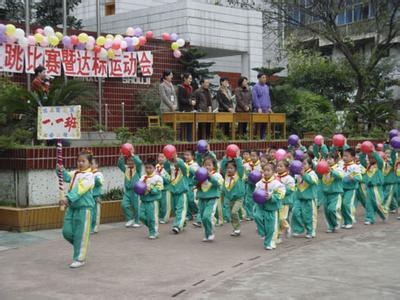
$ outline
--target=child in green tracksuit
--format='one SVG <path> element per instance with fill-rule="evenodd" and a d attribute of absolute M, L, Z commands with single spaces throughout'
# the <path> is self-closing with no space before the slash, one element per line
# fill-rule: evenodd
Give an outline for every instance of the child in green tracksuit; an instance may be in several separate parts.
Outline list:
<path fill-rule="evenodd" d="M 90 166 L 92 161 L 92 153 L 88 151 L 82 151 L 77 158 L 78 170 L 70 172 L 67 172 L 64 168 L 63 171 L 64 181 L 70 183 L 68 191 L 64 199 L 60 200 L 60 205 L 67 207 L 64 217 L 64 222 L 62 232 L 65 239 L 73 245 L 73 261 L 70 267 L 73 268 L 79 268 L 85 264 L 91 227 L 91 213 L 95 205 L 92 192 L 94 185 L 94 177 Z"/>
<path fill-rule="evenodd" d="M 121 207 L 125 216 L 127 223 L 124 225 L 127 227 L 132 227 L 136 228 L 140 227 L 139 220 L 140 212 L 140 208 L 139 199 L 138 195 L 134 192 L 133 187 L 140 178 L 142 173 L 142 162 L 139 157 L 140 156 L 134 155 L 133 150 L 130 157 L 126 157 L 120 156 L 118 160 L 117 166 L 124 174 L 124 193 L 123 198 L 121 203 Z M 132 213 L 132 207 L 133 209 L 133 216 Z"/>
<path fill-rule="evenodd" d="M 391 209 L 395 213 L 397 209 L 398 214 L 398 217 L 396 218 L 400 220 L 400 211 L 398 208 L 400 205 L 400 156 L 397 150 L 394 170 L 398 180 L 397 185 L 396 198 L 396 202 L 395 200 Z M 394 157 L 393 155 L 393 157 L 392 160 Z"/>
<path fill-rule="evenodd" d="M 314 157 L 313 162 L 313 167 L 315 168 L 319 161 L 326 158 L 329 152 L 329 149 L 325 144 L 323 139 L 320 147 L 316 144 L 313 144 L 313 153 Z M 323 189 L 321 179 L 322 181 L 322 176 L 318 174 L 317 175 L 319 179 L 319 183 L 317 186 L 317 198 L 316 200 L 317 204 L 317 208 L 318 208 L 325 203 L 325 194 L 323 193 Z"/>
<path fill-rule="evenodd" d="M 343 180 L 344 174 L 342 170 L 337 165 L 339 158 L 338 154 L 336 152 L 332 153 L 329 153 L 327 157 L 327 162 L 330 167 L 330 171 L 322 176 L 322 188 L 324 195 L 325 201 L 324 206 L 324 210 L 327 226 L 327 233 L 331 233 L 338 229 L 342 218 L 341 213 L 342 200 L 343 188 Z"/>
<path fill-rule="evenodd" d="M 102 194 L 102 188 L 104 184 L 104 177 L 102 173 L 98 170 L 98 164 L 97 160 L 93 157 L 91 166 L 92 172 L 94 176 L 94 180 L 93 197 L 95 202 L 95 206 L 92 213 L 92 220 L 91 227 L 92 233 L 97 233 L 99 229 L 101 214 L 101 203 L 100 198 Z"/>
<path fill-rule="evenodd" d="M 359 188 L 359 184 L 362 180 L 361 167 L 354 162 L 355 156 L 355 152 L 353 148 L 349 148 L 344 150 L 343 157 L 344 164 L 343 169 L 344 173 L 343 184 L 343 196 L 342 205 L 341 209 L 344 223 L 343 223 L 342 227 L 346 229 L 351 229 L 356 220 L 355 215 L 356 208 L 355 207 L 356 192 Z"/>
<path fill-rule="evenodd" d="M 367 190 L 366 207 L 365 206 L 366 212 L 364 225 L 368 225 L 375 223 L 375 212 L 380 216 L 382 220 L 386 220 L 387 216 L 387 210 L 383 203 L 384 199 L 383 186 L 384 180 L 383 175 L 384 161 L 378 153 L 374 151 L 370 154 L 368 154 L 368 162 L 367 159 L 366 154 L 362 153 L 361 152 L 359 156 L 361 164 L 366 168 L 365 182 Z"/>
<path fill-rule="evenodd" d="M 365 182 L 366 182 L 366 168 L 360 163 L 359 158 L 359 154 L 356 154 L 356 157 L 355 162 L 359 167 L 361 171 L 361 176 L 362 180 L 359 182 L 359 186 L 356 191 L 355 205 L 354 206 L 356 212 L 359 202 L 365 209 L 365 204 L 367 196 L 367 190 Z"/>
<path fill-rule="evenodd" d="M 164 167 L 165 157 L 163 153 L 162 152 L 158 155 L 156 168 L 155 173 L 163 178 L 164 188 L 162 192 L 162 194 L 159 206 L 159 223 L 164 224 L 169 222 L 169 220 L 171 209 L 171 204 L 170 199 L 171 201 L 170 193 L 168 190 L 169 176 L 165 170 Z"/>
<path fill-rule="evenodd" d="M 246 216 L 246 220 L 251 222 L 254 218 L 253 217 L 254 209 L 255 205 L 253 199 L 253 193 L 255 189 L 255 185 L 251 183 L 251 182 L 247 180 L 247 177 L 252 171 L 257 170 L 261 172 L 262 173 L 261 163 L 259 159 L 259 156 L 256 150 L 252 150 L 250 153 L 250 159 L 247 159 L 244 164 L 246 176 L 245 175 L 246 181 L 245 179 L 246 187 L 246 192 L 245 196 L 244 205 Z"/>
<path fill-rule="evenodd" d="M 285 196 L 285 185 L 274 177 L 275 170 L 275 166 L 268 162 L 263 169 L 263 179 L 258 182 L 255 187 L 255 190 L 263 189 L 267 194 L 267 198 L 265 204 L 255 204 L 254 217 L 259 235 L 264 238 L 264 248 L 267 250 L 271 250 L 276 248 L 276 242 L 278 234 L 279 222 L 279 213 L 278 213 L 281 203 Z"/>
<path fill-rule="evenodd" d="M 185 154 L 184 155 L 185 163 L 188 169 L 190 174 L 188 178 L 188 190 L 187 194 L 188 202 L 188 206 L 186 219 L 189 220 L 193 220 L 193 218 L 198 212 L 198 207 L 195 200 L 195 193 L 194 188 L 195 184 L 194 181 L 194 177 L 195 173 L 199 167 L 199 166 L 193 159 L 194 154 L 192 150 L 188 150 L 183 153 Z"/>
<path fill-rule="evenodd" d="M 189 168 L 185 164 L 183 160 L 176 156 L 171 160 L 166 160 L 164 164 L 164 168 L 170 177 L 170 182 L 168 186 L 171 196 L 171 202 L 175 213 L 175 217 L 173 225 L 172 230 L 175 234 L 179 234 L 182 229 L 184 228 L 186 220 L 187 209 L 188 203 L 187 199 L 188 185 Z"/>
<path fill-rule="evenodd" d="M 140 219 L 145 226 L 147 226 L 149 231 L 149 239 L 153 240 L 157 238 L 159 234 L 158 228 L 159 208 L 159 203 L 161 199 L 162 195 L 163 188 L 163 178 L 155 173 L 155 161 L 149 160 L 144 163 L 145 169 L 145 175 L 141 177 L 140 181 L 144 182 L 147 186 L 147 190 L 144 195 L 140 196 L 141 203 L 141 208 Z"/>
<path fill-rule="evenodd" d="M 316 200 L 317 194 L 318 177 L 312 169 L 312 160 L 308 157 L 302 158 L 303 168 L 300 174 L 295 176 L 297 188 L 297 190 L 295 194 L 296 200 L 294 204 L 292 216 L 292 228 L 293 236 L 298 236 L 306 230 L 306 238 L 309 239 L 316 236 L 317 214 Z"/>
<path fill-rule="evenodd" d="M 227 157 L 224 157 L 221 163 L 221 172 L 225 178 L 224 183 L 222 190 L 222 194 L 224 195 L 224 203 L 228 203 L 226 204 L 229 205 L 230 209 L 231 220 L 233 228 L 232 236 L 236 237 L 240 235 L 240 222 L 239 213 L 242 207 L 243 203 L 243 199 L 245 195 L 245 186 L 243 182 L 244 169 L 242 159 L 240 158 L 238 152 L 238 156 L 233 160 L 228 161 Z"/>
<path fill-rule="evenodd" d="M 199 213 L 204 229 L 205 236 L 203 240 L 205 242 L 210 242 L 215 239 L 214 226 L 214 217 L 217 206 L 217 201 L 220 197 L 221 189 L 223 182 L 223 177 L 217 171 L 218 166 L 215 158 L 211 156 L 207 156 L 203 158 L 203 167 L 207 169 L 209 175 L 207 180 L 200 182 L 196 180 L 197 186 L 197 196 L 199 200 Z"/>
<path fill-rule="evenodd" d="M 385 152 L 384 169 L 383 168 L 384 182 L 383 188 L 384 194 L 384 205 L 388 211 L 393 207 L 393 202 L 396 202 L 395 193 L 397 190 L 397 182 L 398 180 L 394 169 L 396 162 L 396 150 L 387 149 Z"/>

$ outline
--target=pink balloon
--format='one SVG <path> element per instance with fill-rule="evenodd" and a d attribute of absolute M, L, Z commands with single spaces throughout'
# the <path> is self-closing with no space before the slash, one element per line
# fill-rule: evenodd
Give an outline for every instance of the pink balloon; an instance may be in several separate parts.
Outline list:
<path fill-rule="evenodd" d="M 146 31 L 146 37 L 147 39 L 151 39 L 155 36 L 154 35 L 152 31 L 148 31 L 147 33 Z"/>
<path fill-rule="evenodd" d="M 41 28 L 39 28 L 35 30 L 35 33 L 39 33 L 43 35 L 44 35 L 44 30 Z"/>
<path fill-rule="evenodd" d="M 107 39 L 104 45 L 105 50 L 106 49 L 108 49 L 112 46 L 112 42 L 113 43 L 111 39 Z"/>
<path fill-rule="evenodd" d="M 171 40 L 171 37 L 169 33 L 163 33 L 162 35 L 162 39 L 165 41 L 167 41 Z"/>
<path fill-rule="evenodd" d="M 145 45 L 147 41 L 146 37 L 142 36 L 139 38 L 139 44 L 140 46 L 144 46 Z"/>
<path fill-rule="evenodd" d="M 286 155 L 286 151 L 283 149 L 278 149 L 275 153 L 275 158 L 277 161 L 285 159 Z"/>
<path fill-rule="evenodd" d="M 179 58 L 183 55 L 182 54 L 180 50 L 175 50 L 173 53 L 173 54 L 175 58 Z"/>
<path fill-rule="evenodd" d="M 323 140 L 323 136 L 321 135 L 317 135 L 316 137 L 315 135 L 314 142 L 315 144 L 320 146 L 321 145 Z"/>
<path fill-rule="evenodd" d="M 112 49 L 116 50 L 120 49 L 120 41 L 118 40 L 114 40 L 112 44 Z"/>
<path fill-rule="evenodd" d="M 34 46 L 36 43 L 35 38 L 31 35 L 29 35 L 28 38 L 28 44 L 32 46 Z"/>
<path fill-rule="evenodd" d="M 48 38 L 46 37 L 44 37 L 42 42 L 40 44 L 41 47 L 47 47 L 49 45 Z"/>

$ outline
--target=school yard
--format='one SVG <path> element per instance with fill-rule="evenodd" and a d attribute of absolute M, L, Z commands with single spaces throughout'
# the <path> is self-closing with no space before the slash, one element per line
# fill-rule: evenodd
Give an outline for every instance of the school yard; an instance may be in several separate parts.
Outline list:
<path fill-rule="evenodd" d="M 92 237 L 86 266 L 80 269 L 70 269 L 72 249 L 62 238 L 60 230 L 53 230 L 25 233 L 0 232 L 0 299 L 151 299 L 335 299 L 399 299 L 400 285 L 398 278 L 400 267 L 400 222 L 391 214 L 389 221 L 371 226 L 362 225 L 361 217 L 353 230 L 343 230 L 334 234 L 326 234 L 322 210 L 320 210 L 318 234 L 316 239 L 293 238 L 285 241 L 274 251 L 265 251 L 257 235 L 254 222 L 243 222 L 242 236 L 238 238 L 230 237 L 231 228 L 230 223 L 217 228 L 216 241 L 212 243 L 202 243 L 203 230 L 194 228 L 190 224 L 184 232 L 176 236 L 170 232 L 170 225 L 161 225 L 161 239 L 148 241 L 146 228 L 134 229 L 124 229 L 122 223 L 102 225 L 100 233 Z"/>

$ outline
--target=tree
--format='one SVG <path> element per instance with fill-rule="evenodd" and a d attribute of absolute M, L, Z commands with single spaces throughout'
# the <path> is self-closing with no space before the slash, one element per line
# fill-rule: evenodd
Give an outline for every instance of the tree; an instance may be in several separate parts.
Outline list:
<path fill-rule="evenodd" d="M 199 48 L 191 47 L 186 50 L 182 50 L 183 54 L 179 61 L 184 67 L 184 71 L 190 73 L 193 79 L 192 86 L 194 90 L 198 88 L 201 79 L 208 79 L 212 78 L 215 73 L 210 71 L 209 68 L 216 63 L 214 62 L 203 62 L 205 61 L 200 62 L 199 59 L 206 57 L 207 53 Z"/>
<path fill-rule="evenodd" d="M 42 0 L 34 3 L 33 6 L 34 11 L 33 15 L 35 22 L 43 26 L 51 26 L 54 28 L 58 25 L 62 24 L 63 17 L 62 4 L 62 0 Z M 82 28 L 82 20 L 78 19 L 70 14 L 76 6 L 82 2 L 82 0 L 67 0 L 67 15 L 68 13 L 67 22 L 67 26 L 70 28 L 78 29 Z"/>
<path fill-rule="evenodd" d="M 4 4 L 3 12 L 5 21 L 6 20 L 8 20 L 19 23 L 24 22 L 25 18 L 25 6 L 24 1 L 20 0 L 5 0 L 3 6 Z"/>
<path fill-rule="evenodd" d="M 399 36 L 400 24 L 398 17 L 400 6 L 400 0 L 363 0 L 357 12 L 357 22 L 345 27 L 338 25 L 338 19 L 347 17 L 347 10 L 353 15 L 352 1 L 342 0 L 309 0 L 305 1 L 289 0 L 261 0 L 259 4 L 251 0 L 227 0 L 230 5 L 262 11 L 263 15 L 264 28 L 268 28 L 272 23 L 276 30 L 276 24 L 284 24 L 286 36 L 293 34 L 306 37 L 310 40 L 322 39 L 329 43 L 342 54 L 349 64 L 354 73 L 357 86 L 355 101 L 360 104 L 366 100 L 368 87 L 374 80 L 371 75 L 394 45 L 394 40 Z M 360 34 L 371 34 L 374 38 L 370 39 L 370 56 L 361 55 L 362 45 L 351 40 L 351 36 Z"/>

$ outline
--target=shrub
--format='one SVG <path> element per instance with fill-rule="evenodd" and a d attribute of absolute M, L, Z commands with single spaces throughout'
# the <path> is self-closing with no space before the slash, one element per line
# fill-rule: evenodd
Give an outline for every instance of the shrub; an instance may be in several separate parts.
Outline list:
<path fill-rule="evenodd" d="M 124 191 L 123 188 L 113 188 L 109 190 L 101 196 L 101 200 L 103 201 L 120 200 L 123 198 Z"/>
<path fill-rule="evenodd" d="M 171 127 L 165 126 L 160 126 L 162 127 L 141 128 L 137 130 L 134 136 L 133 140 L 140 143 L 142 140 L 144 144 L 145 143 L 155 144 L 162 143 L 169 143 L 174 142 L 175 138 L 175 132 Z"/>
<path fill-rule="evenodd" d="M 121 143 L 122 144 L 126 143 L 132 139 L 132 134 L 129 129 L 129 128 L 124 127 L 121 127 L 114 129 L 115 134 L 116 132 L 117 138 Z"/>

